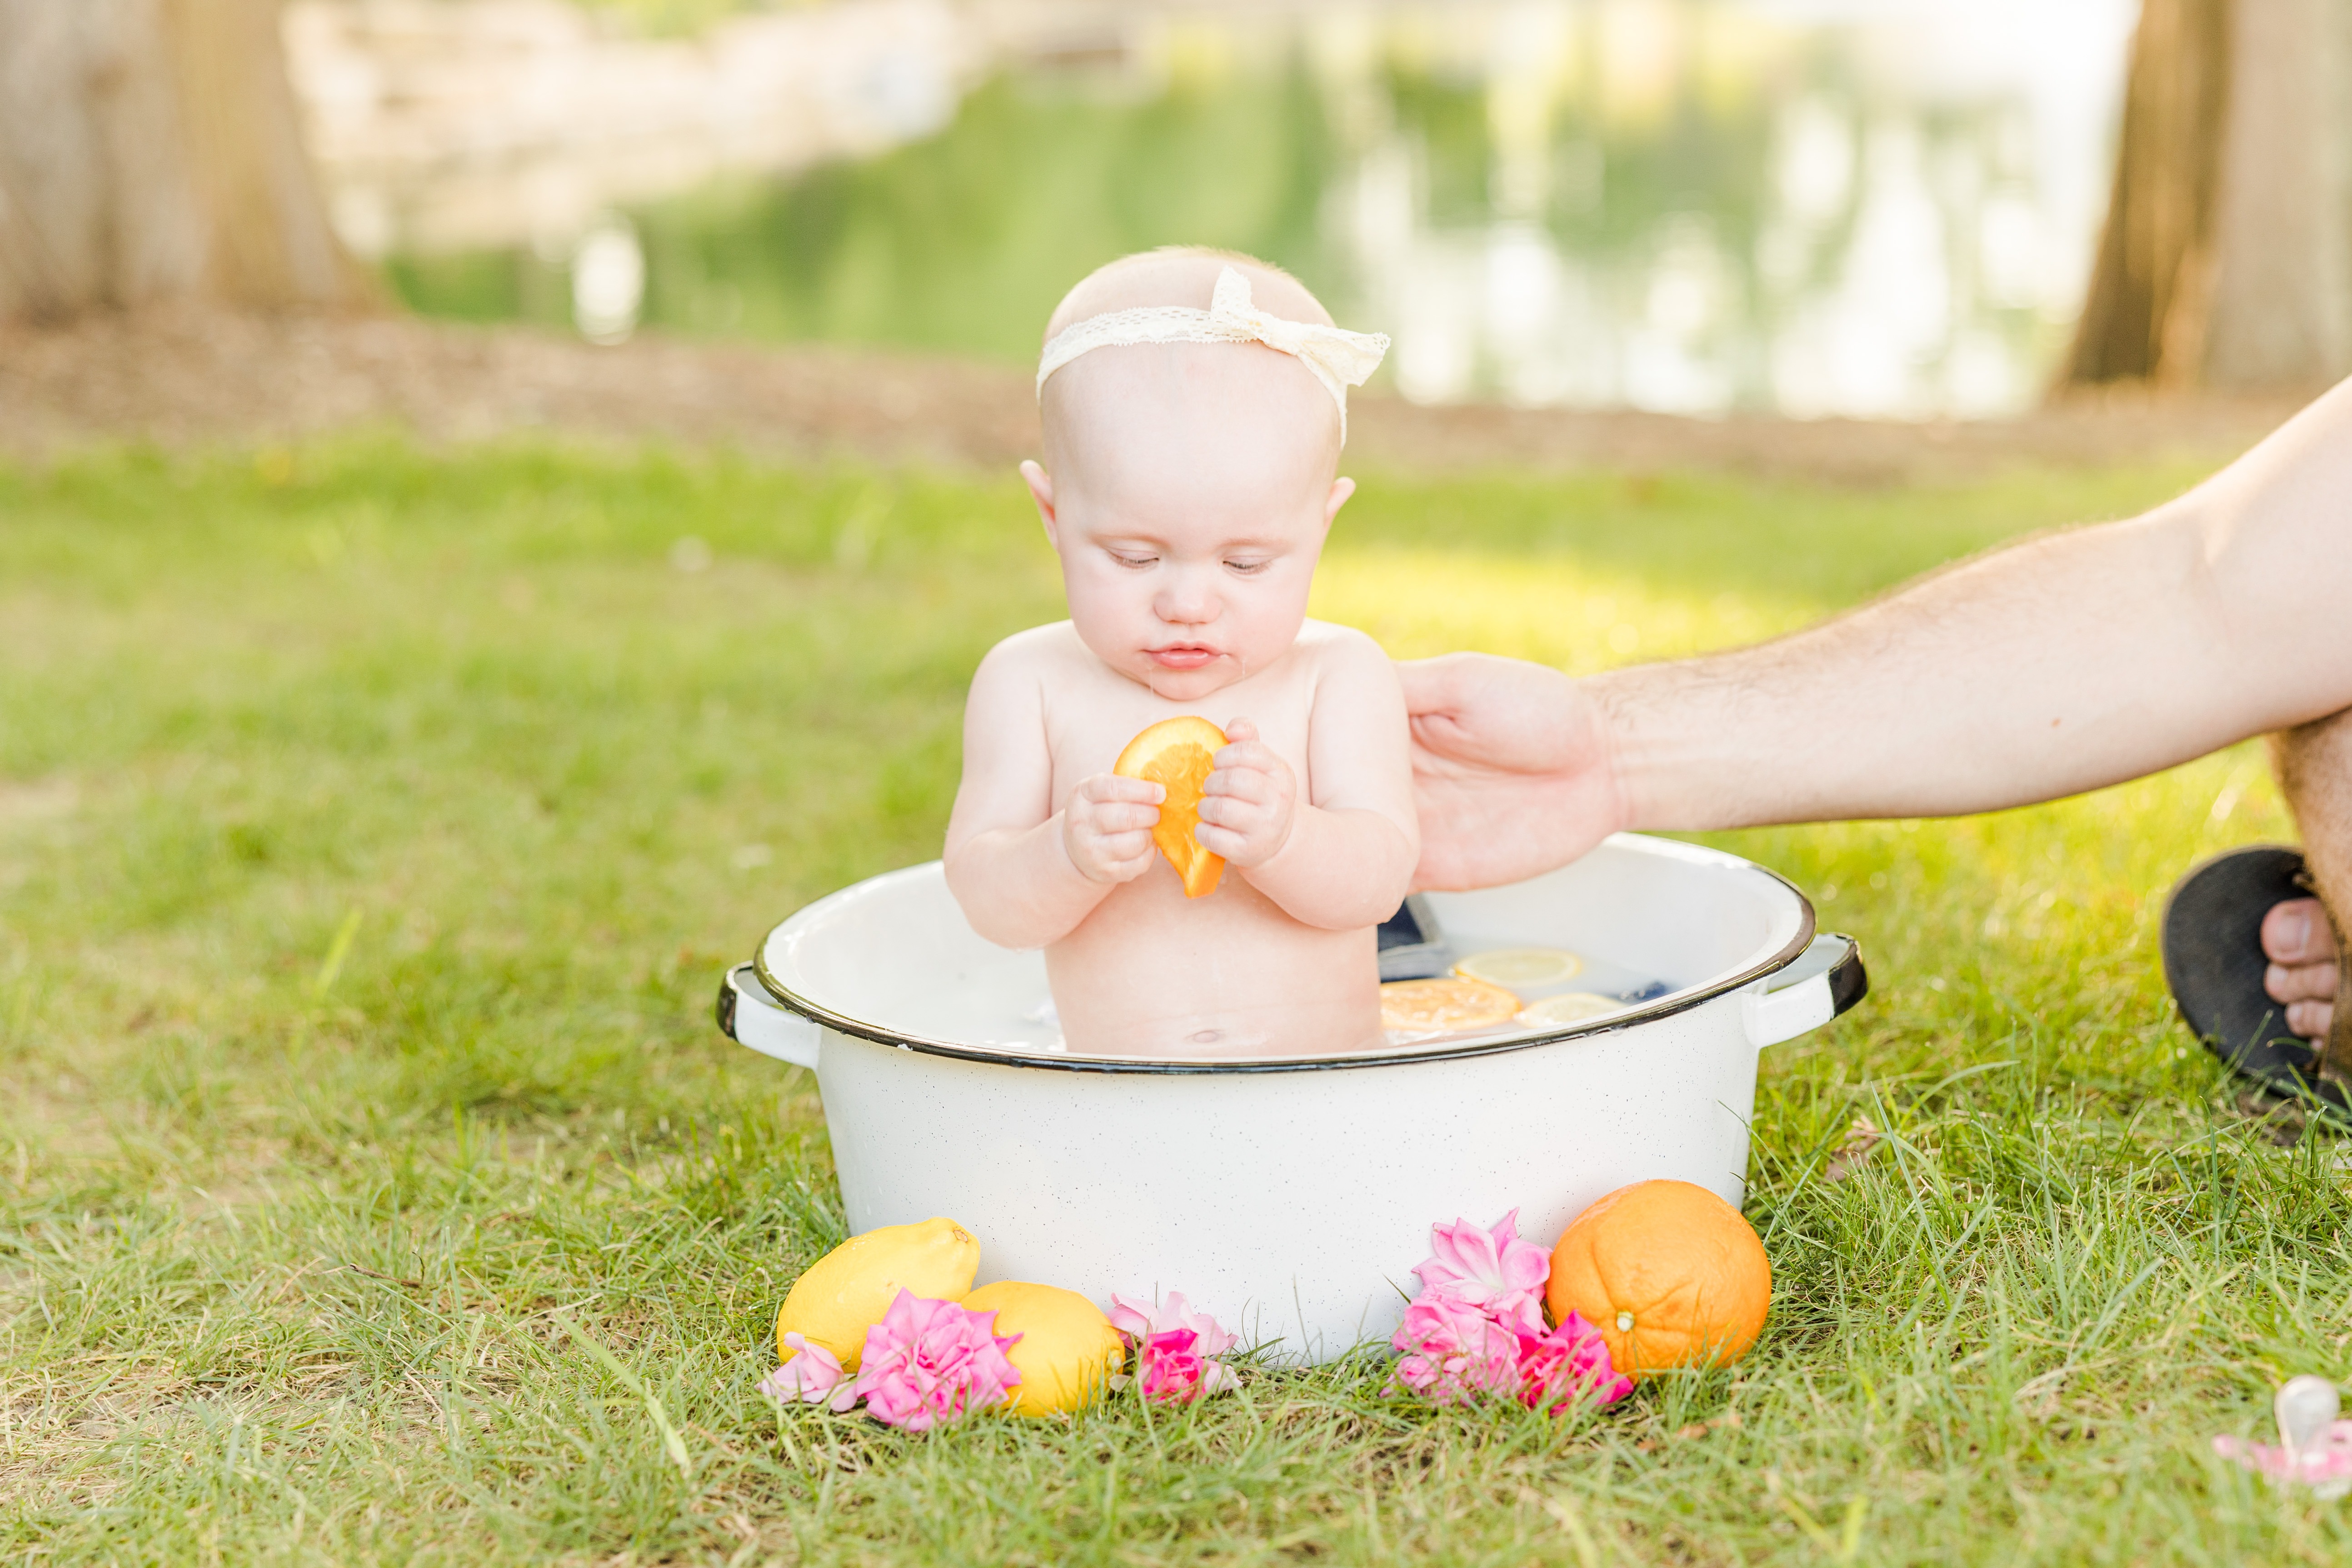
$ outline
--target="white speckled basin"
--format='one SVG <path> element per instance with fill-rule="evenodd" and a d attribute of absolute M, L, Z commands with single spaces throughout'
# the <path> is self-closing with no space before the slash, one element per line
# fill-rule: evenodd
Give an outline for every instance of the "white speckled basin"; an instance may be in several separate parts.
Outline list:
<path fill-rule="evenodd" d="M 1589 956 L 1592 974 L 1646 979 L 1622 1011 L 1591 1020 L 1328 1057 L 1175 1062 L 1069 1053 L 1045 1015 L 1043 956 L 994 947 L 969 930 L 936 862 L 871 879 L 810 904 L 780 925 L 721 988 L 720 1024 L 747 1047 L 816 1071 L 847 1216 L 856 1231 L 945 1214 L 982 1240 L 981 1279 L 1020 1279 L 1064 1285 L 1098 1300 L 1180 1290 L 1228 1325 L 1297 1359 L 1325 1361 L 1392 1331 L 1433 1220 L 1464 1216 L 1486 1224 L 1516 1206 L 1522 1234 L 1548 1245 L 1580 1208 L 1618 1185 L 1652 1177 L 1678 1177 L 1741 1201 L 1759 1051 L 1828 1021 L 1867 992 L 1852 939 L 1815 935 L 1811 906 L 1792 886 L 1750 861 L 1677 842 L 1622 834 L 1571 866 L 1509 887 L 1424 897 L 1458 953 L 1507 945 L 1557 945 Z"/>

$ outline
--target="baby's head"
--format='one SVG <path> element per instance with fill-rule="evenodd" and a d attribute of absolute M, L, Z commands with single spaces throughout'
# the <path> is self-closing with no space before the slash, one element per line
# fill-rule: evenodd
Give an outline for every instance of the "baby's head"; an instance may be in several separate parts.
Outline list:
<path fill-rule="evenodd" d="M 1333 393 L 1303 359 L 1256 342 L 1160 342 L 1093 348 L 1053 370 L 1040 389 L 1046 462 L 1022 466 L 1063 567 L 1073 623 L 1088 647 L 1115 668 L 1174 700 L 1192 701 L 1279 659 L 1297 637 L 1323 538 L 1354 486 L 1336 477 L 1344 418 Z M 1046 325 L 1048 344 L 1072 325 L 1118 312 L 1163 306 L 1208 311 L 1220 274 L 1229 267 L 1248 283 L 1252 306 L 1265 316 L 1329 328 L 1330 317 L 1303 286 L 1275 267 L 1225 252 L 1172 248 L 1129 257 L 1095 271 L 1068 293 Z"/>

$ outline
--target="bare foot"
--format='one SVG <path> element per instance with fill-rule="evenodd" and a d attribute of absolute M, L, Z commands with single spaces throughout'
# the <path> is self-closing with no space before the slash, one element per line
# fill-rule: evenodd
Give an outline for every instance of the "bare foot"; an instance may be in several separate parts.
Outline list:
<path fill-rule="evenodd" d="M 2335 936 L 2326 914 L 2317 899 L 2299 899 L 2278 903 L 2266 914 L 2262 928 L 2263 951 L 2271 962 L 2265 973 L 2264 990 L 2273 1000 L 2285 1005 L 2287 1026 L 2304 1039 L 2321 1040 L 2328 1035 L 2338 976 Z"/>

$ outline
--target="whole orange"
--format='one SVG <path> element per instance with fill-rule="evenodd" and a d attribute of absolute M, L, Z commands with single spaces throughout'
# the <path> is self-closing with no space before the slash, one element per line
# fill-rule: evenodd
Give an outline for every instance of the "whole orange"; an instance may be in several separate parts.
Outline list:
<path fill-rule="evenodd" d="M 1637 1380 L 1662 1370 L 1712 1362 L 1728 1365 L 1749 1349 L 1765 1321 L 1770 1297 L 1771 1267 L 1757 1234 L 1737 1209 L 1708 1190 L 1679 1180 L 1650 1180 L 1621 1188 L 1585 1209 L 1562 1234 L 1553 1252 L 1546 1300 L 1557 1322 L 1573 1310 L 1599 1330 L 1607 1342 L 1615 1370 Z"/>

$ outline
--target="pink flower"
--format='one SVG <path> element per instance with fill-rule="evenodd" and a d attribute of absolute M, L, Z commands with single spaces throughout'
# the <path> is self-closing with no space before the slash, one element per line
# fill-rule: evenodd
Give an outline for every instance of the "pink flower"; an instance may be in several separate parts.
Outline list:
<path fill-rule="evenodd" d="M 1559 1415 L 1588 1398 L 1603 1406 L 1629 1395 L 1633 1387 L 1630 1378 L 1615 1373 L 1607 1345 L 1597 1328 L 1571 1310 L 1559 1326 L 1547 1334 L 1517 1333 L 1518 1399 L 1530 1409 L 1540 1408 L 1552 1400 L 1547 1414 Z"/>
<path fill-rule="evenodd" d="M 1498 1321 L 1481 1306 L 1426 1289 L 1409 1305 L 1391 1342 L 1402 1354 L 1395 1368 L 1396 1382 L 1442 1405 L 1457 1403 L 1482 1393 L 1513 1393 L 1518 1388 L 1519 1338 L 1512 1326 Z"/>
<path fill-rule="evenodd" d="M 1541 1295 L 1550 1269 L 1545 1250 L 1516 1237 L 1516 1208 L 1488 1230 L 1462 1220 L 1432 1226 L 1433 1256 L 1416 1268 L 1423 1289 L 1410 1304 L 1391 1343 L 1402 1352 L 1395 1373 L 1396 1383 L 1443 1405 L 1461 1402 L 1483 1394 L 1507 1394 L 1527 1406 L 1556 1415 L 1589 1399 L 1606 1405 L 1631 1394 L 1631 1381 L 1614 1371 L 1605 1342 L 1594 1327 L 1572 1311 L 1557 1330 L 1546 1327 Z"/>
<path fill-rule="evenodd" d="M 986 1406 L 1005 1402 L 1022 1376 L 1003 1353 L 1022 1336 L 998 1337 L 993 1334 L 994 1312 L 974 1312 L 954 1302 L 917 1298 L 903 1287 L 882 1321 L 868 1327 L 859 1372 L 848 1398 L 866 1400 L 869 1415 L 886 1424 L 919 1433 Z"/>
<path fill-rule="evenodd" d="M 2278 1482 L 2307 1486 L 2322 1498 L 2340 1497 L 2352 1490 L 2352 1420 L 2337 1420 L 2322 1429 L 2315 1440 L 2297 1449 L 2258 1444 L 2238 1436 L 2221 1436 L 2212 1438 L 2213 1452 Z"/>
<path fill-rule="evenodd" d="M 1222 1329 L 1211 1315 L 1189 1311 L 1182 1293 L 1171 1291 L 1164 1305 L 1154 1307 L 1135 1303 L 1114 1293 L 1110 1322 L 1136 1346 L 1137 1375 L 1144 1399 L 1155 1404 L 1190 1404 L 1202 1396 L 1234 1386 L 1237 1380 L 1233 1370 L 1216 1359 L 1237 1342 L 1237 1336 Z"/>
<path fill-rule="evenodd" d="M 1463 1220 L 1432 1226 L 1433 1256 L 1416 1267 L 1424 1299 L 1434 1296 L 1481 1308 L 1497 1321 L 1539 1336 L 1545 1331 L 1541 1295 L 1549 1273 L 1549 1257 L 1541 1247 L 1516 1238 L 1516 1207 L 1489 1231 Z"/>
<path fill-rule="evenodd" d="M 855 1396 L 844 1384 L 845 1374 L 837 1358 L 825 1346 L 810 1342 L 797 1331 L 784 1334 L 784 1344 L 795 1353 L 769 1374 L 758 1384 L 758 1392 L 773 1398 L 819 1405 L 837 1394 L 840 1400 L 835 1408 L 845 1408 Z"/>

